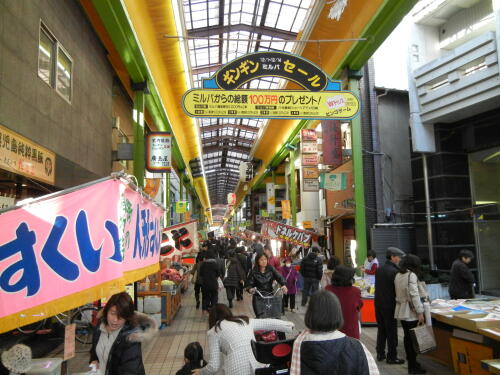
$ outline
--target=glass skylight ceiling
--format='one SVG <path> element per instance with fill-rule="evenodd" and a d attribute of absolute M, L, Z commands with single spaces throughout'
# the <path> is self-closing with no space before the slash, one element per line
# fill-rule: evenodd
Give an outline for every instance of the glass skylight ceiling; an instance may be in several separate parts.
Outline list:
<path fill-rule="evenodd" d="M 210 77 L 224 64 L 247 53 L 272 50 L 292 52 L 297 34 L 302 28 L 305 19 L 313 0 L 184 0 L 184 16 L 188 38 L 187 42 L 194 87 L 199 89 L 202 85 L 202 79 Z M 227 193 L 235 191 L 238 180 L 240 162 L 249 161 L 250 152 L 259 131 L 265 120 L 240 119 L 199 119 L 199 123 L 203 147 L 203 161 L 206 174 L 211 204 L 225 204 Z M 247 83 L 243 88 L 276 89 L 281 85 L 281 79 L 274 77 L 263 77 Z"/>

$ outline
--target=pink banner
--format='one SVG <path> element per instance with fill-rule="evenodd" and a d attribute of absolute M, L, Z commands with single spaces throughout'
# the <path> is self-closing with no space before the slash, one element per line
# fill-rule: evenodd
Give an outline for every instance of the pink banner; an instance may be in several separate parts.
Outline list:
<path fill-rule="evenodd" d="M 309 231 L 308 231 L 274 221 L 270 220 L 264 220 L 261 229 L 261 234 L 263 238 L 270 239 L 279 240 L 283 241 L 306 248 L 310 248 L 314 233 Z"/>
<path fill-rule="evenodd" d="M 112 179 L 65 194 L 27 205 L 0 215 L 0 303 L 0 332 L 14 328 L 24 322 L 36 321 L 35 313 L 42 317 L 47 317 L 65 310 L 55 311 L 63 307 L 67 310 L 93 301 L 85 298 L 83 291 L 88 292 L 86 296 L 103 297 L 106 291 L 99 286 L 114 281 L 125 284 L 124 272 L 140 269 L 159 261 L 159 238 L 161 231 L 159 220 L 163 212 L 121 181 Z M 39 310 L 33 309 L 40 306 Z"/>

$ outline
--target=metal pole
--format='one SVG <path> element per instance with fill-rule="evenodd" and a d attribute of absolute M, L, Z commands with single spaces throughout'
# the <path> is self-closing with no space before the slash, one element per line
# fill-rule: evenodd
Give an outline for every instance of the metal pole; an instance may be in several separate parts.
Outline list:
<path fill-rule="evenodd" d="M 431 215 L 430 196 L 428 178 L 427 158 L 425 153 L 422 153 L 422 158 L 424 178 L 425 199 L 426 205 L 427 232 L 428 242 L 429 258 L 431 270 L 435 269 L 434 257 L 433 242 L 432 230 Z"/>
<path fill-rule="evenodd" d="M 297 155 L 297 150 L 292 150 L 289 157 L 290 161 L 289 167 L 290 175 L 290 200 L 292 219 L 292 226 L 297 226 L 297 190 L 296 179 L 295 166 L 295 162 Z"/>
<path fill-rule="evenodd" d="M 165 199 L 166 215 L 165 226 L 167 227 L 171 225 L 171 208 L 170 187 L 170 173 L 166 173 L 165 176 Z"/>

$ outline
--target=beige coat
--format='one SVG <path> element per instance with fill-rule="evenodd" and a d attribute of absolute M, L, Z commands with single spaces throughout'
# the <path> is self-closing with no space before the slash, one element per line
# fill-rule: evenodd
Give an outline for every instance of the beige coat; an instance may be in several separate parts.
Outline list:
<path fill-rule="evenodd" d="M 424 293 L 425 288 L 421 287 L 419 288 L 417 275 L 411 271 L 407 271 L 405 274 L 398 273 L 395 278 L 396 305 L 394 317 L 399 320 L 418 320 L 417 314 L 425 312 L 421 301 L 421 297 L 427 297 L 420 294 L 419 289 Z"/>

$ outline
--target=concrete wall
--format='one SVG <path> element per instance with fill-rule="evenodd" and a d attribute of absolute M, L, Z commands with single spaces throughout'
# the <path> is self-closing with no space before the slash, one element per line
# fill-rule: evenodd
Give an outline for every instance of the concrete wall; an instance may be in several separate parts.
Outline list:
<path fill-rule="evenodd" d="M 110 174 L 111 169 L 112 89 L 112 71 L 106 58 L 106 54 L 85 15 L 76 1 L 43 0 L 1 0 L 0 8 L 0 123 L 39 144 L 57 153 L 56 166 L 56 186 L 64 188 Z M 44 23 L 73 59 L 73 87 L 71 104 L 64 100 L 57 92 L 38 77 L 38 49 L 40 21 Z"/>
<path fill-rule="evenodd" d="M 380 144 L 380 150 L 382 154 L 382 181 L 383 203 L 384 209 L 389 208 L 398 213 L 406 213 L 411 212 L 410 203 L 413 195 L 412 182 L 410 150 L 410 139 L 408 119 L 409 119 L 409 109 L 408 96 L 406 92 L 394 91 L 388 91 L 386 95 L 382 96 L 384 92 L 379 91 L 378 104 L 378 120 Z M 397 222 L 404 222 L 410 219 L 397 215 L 392 218 Z"/>

